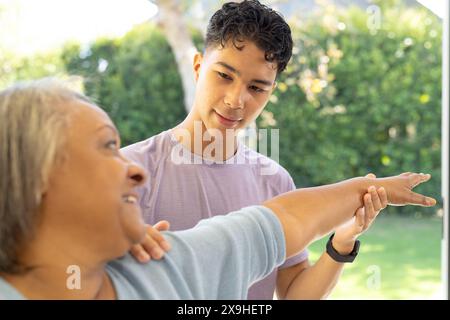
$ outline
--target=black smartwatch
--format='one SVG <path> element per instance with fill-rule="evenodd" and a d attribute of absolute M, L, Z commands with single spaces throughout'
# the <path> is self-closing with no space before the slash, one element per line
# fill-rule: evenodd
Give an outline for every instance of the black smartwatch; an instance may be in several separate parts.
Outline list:
<path fill-rule="evenodd" d="M 326 251 L 331 258 L 337 262 L 344 263 L 349 263 L 353 262 L 359 252 L 360 242 L 359 240 L 356 240 L 352 251 L 347 255 L 342 255 L 338 253 L 332 245 L 332 240 L 334 236 L 334 232 L 330 237 L 326 245 Z"/>

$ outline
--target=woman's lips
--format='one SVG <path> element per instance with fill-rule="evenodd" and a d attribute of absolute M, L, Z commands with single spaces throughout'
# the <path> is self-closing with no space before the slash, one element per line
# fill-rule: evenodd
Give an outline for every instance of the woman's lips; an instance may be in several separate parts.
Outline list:
<path fill-rule="evenodd" d="M 124 202 L 131 204 L 136 204 L 138 199 L 139 198 L 135 195 L 129 194 L 128 195 L 124 195 L 122 198 Z"/>
<path fill-rule="evenodd" d="M 231 119 L 223 116 L 216 111 L 214 110 L 218 120 L 221 124 L 227 127 L 232 127 L 237 125 L 242 119 Z"/>

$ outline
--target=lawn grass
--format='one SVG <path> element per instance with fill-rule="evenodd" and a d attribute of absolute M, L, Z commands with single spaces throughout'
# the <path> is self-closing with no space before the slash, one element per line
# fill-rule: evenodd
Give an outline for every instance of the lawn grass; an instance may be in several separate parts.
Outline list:
<path fill-rule="evenodd" d="M 361 243 L 360 252 L 354 263 L 347 265 L 340 280 L 329 299 L 438 299 L 442 298 L 441 279 L 441 243 L 442 219 L 435 217 L 417 218 L 419 217 L 391 215 L 379 216 L 368 232 L 360 237 Z M 326 239 L 322 239 L 309 246 L 311 261 L 316 261 L 325 248 Z"/>

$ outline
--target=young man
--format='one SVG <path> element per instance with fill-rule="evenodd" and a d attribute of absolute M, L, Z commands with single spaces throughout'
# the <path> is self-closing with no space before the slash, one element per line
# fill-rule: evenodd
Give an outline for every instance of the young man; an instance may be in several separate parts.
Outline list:
<path fill-rule="evenodd" d="M 150 173 L 150 179 L 140 190 L 140 203 L 146 223 L 153 224 L 161 220 L 169 220 L 172 230 L 181 230 L 193 227 L 202 219 L 231 212 L 247 206 L 260 204 L 275 196 L 295 189 L 294 182 L 286 170 L 270 159 L 248 148 L 237 140 L 237 133 L 256 119 L 266 105 L 276 85 L 276 78 L 285 68 L 291 56 L 293 46 L 290 28 L 279 14 L 256 1 L 244 1 L 240 3 L 227 3 L 212 16 L 208 26 L 204 54 L 197 53 L 193 65 L 197 85 L 194 104 L 191 111 L 184 121 L 176 127 L 123 149 L 125 155 L 145 167 Z M 278 298 L 303 299 L 318 299 L 326 297 L 336 284 L 343 267 L 343 261 L 351 261 L 355 256 L 356 238 L 361 232 L 353 222 L 337 230 L 331 243 L 338 255 L 323 254 L 316 264 L 310 265 L 307 251 L 301 252 L 289 259 L 269 276 L 249 289 L 248 299 L 272 299 L 276 288 Z M 263 169 L 268 165 L 276 169 L 265 175 Z M 210 268 L 215 268 L 212 260 Z"/>

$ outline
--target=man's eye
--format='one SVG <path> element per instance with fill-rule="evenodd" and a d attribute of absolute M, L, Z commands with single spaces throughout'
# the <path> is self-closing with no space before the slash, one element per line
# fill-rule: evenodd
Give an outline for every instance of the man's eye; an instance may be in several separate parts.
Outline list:
<path fill-rule="evenodd" d="M 260 88 L 256 86 L 250 86 L 250 89 L 258 93 L 261 93 L 265 91 L 265 90 Z"/>
<path fill-rule="evenodd" d="M 228 80 L 232 80 L 232 78 L 228 75 L 224 73 L 220 72 L 217 72 L 220 77 L 225 79 Z"/>

